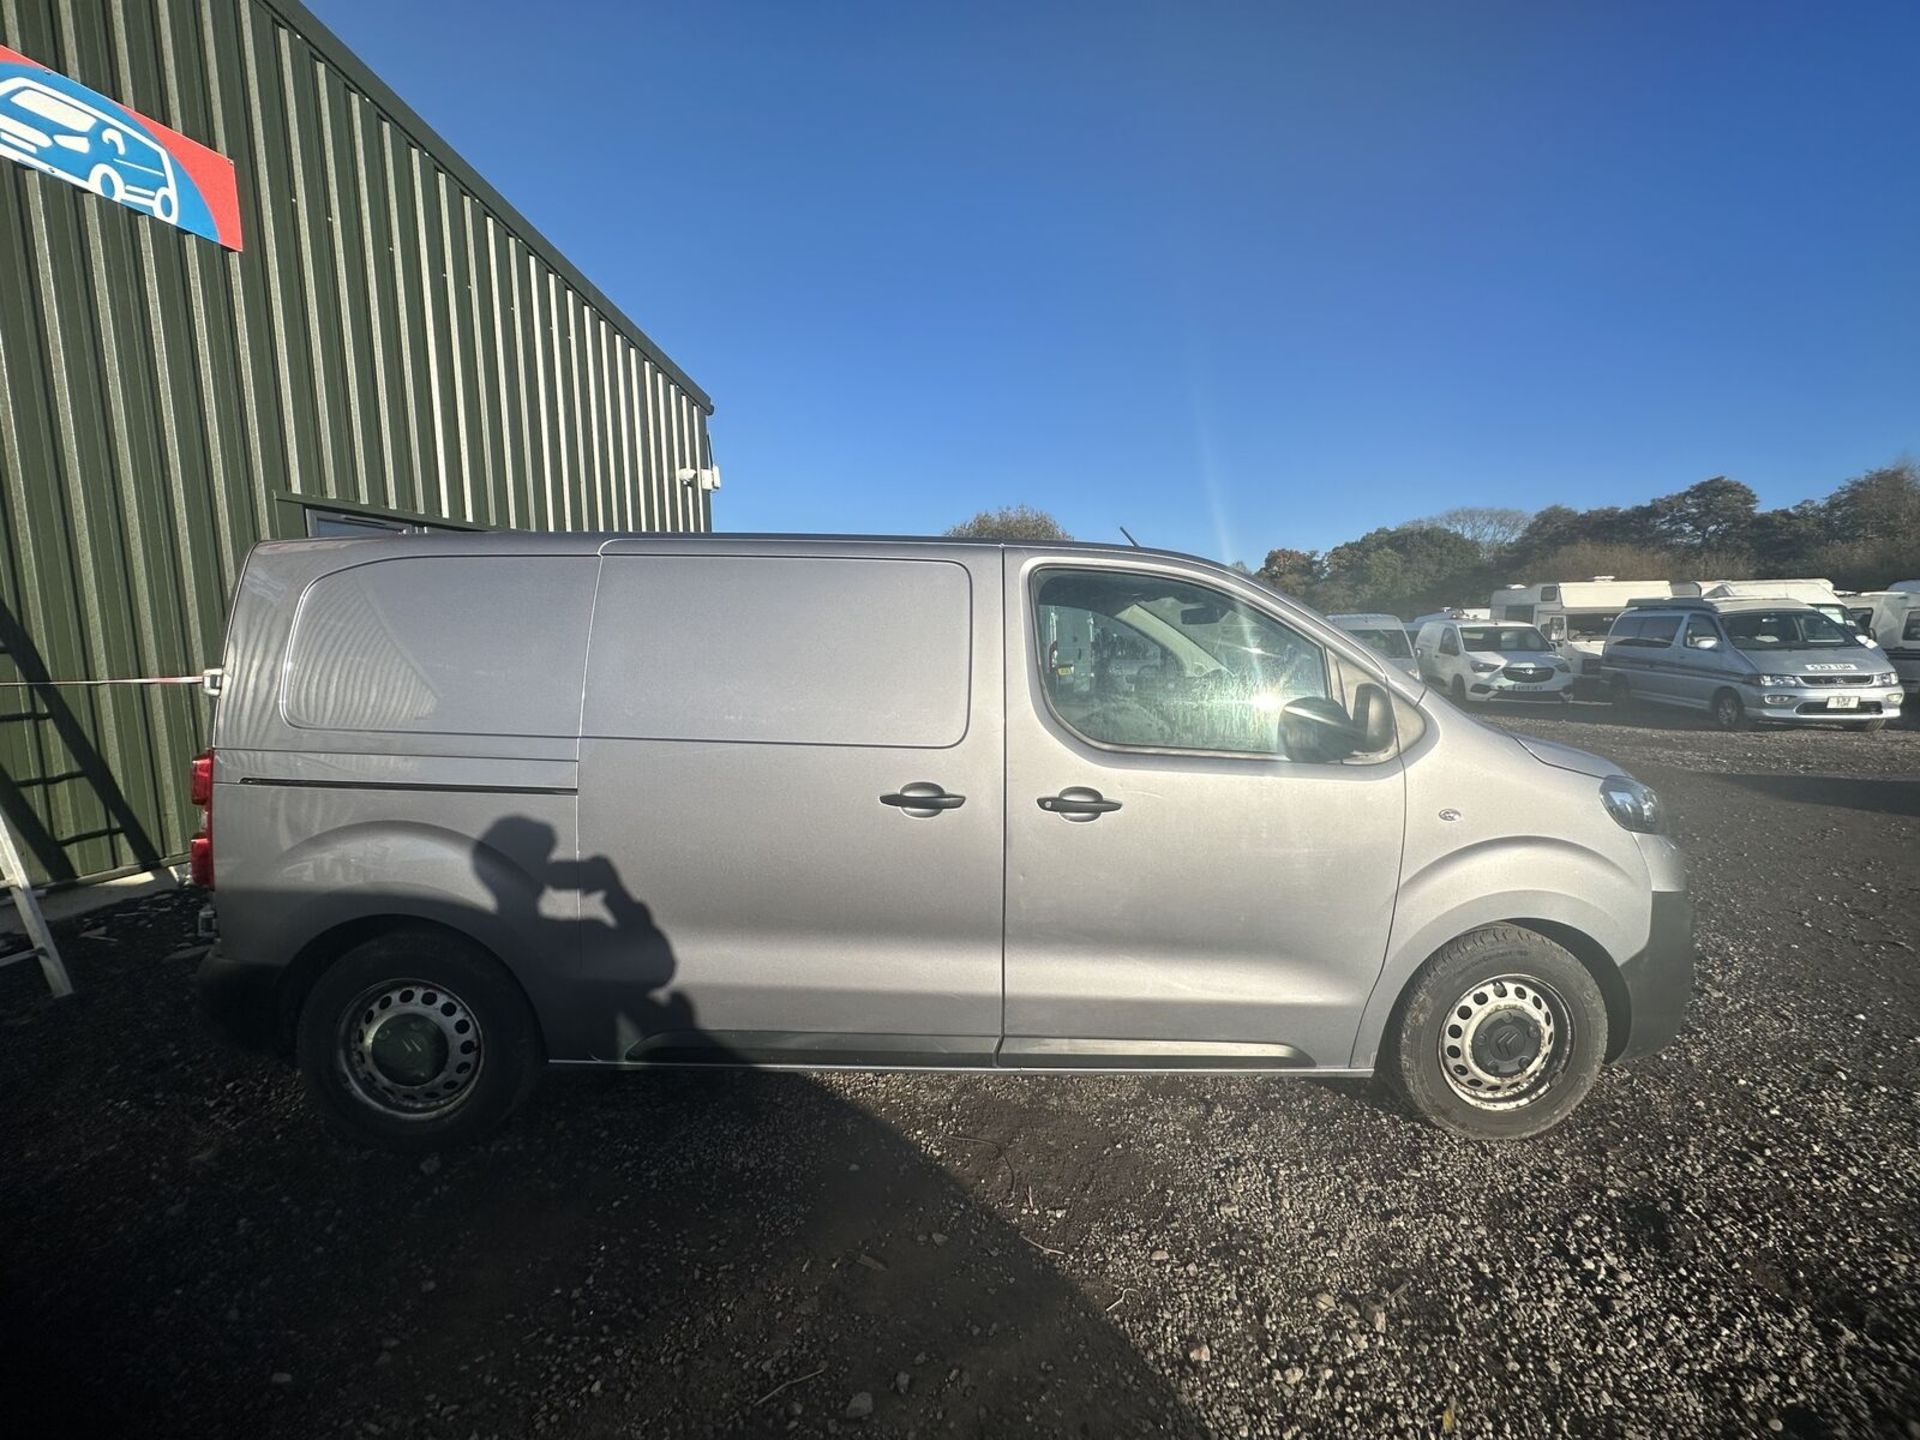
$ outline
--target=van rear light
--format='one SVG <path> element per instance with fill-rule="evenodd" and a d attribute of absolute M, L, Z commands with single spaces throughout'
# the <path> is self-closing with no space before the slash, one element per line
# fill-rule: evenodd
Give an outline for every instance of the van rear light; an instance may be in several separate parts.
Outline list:
<path fill-rule="evenodd" d="M 210 891 L 215 888 L 212 840 L 213 818 L 212 810 L 214 750 L 208 749 L 192 761 L 190 773 L 190 796 L 192 803 L 202 811 L 199 831 L 189 842 L 189 877 L 192 884 Z"/>
<path fill-rule="evenodd" d="M 212 791 L 213 752 L 209 750 L 194 758 L 191 764 L 190 781 L 190 797 L 192 805 L 205 809 L 211 806 Z"/>

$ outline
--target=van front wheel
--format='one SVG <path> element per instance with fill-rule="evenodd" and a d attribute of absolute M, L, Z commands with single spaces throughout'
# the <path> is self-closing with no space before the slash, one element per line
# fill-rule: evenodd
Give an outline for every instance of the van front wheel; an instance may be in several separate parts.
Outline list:
<path fill-rule="evenodd" d="M 1606 1001 L 1588 970 L 1565 949 L 1531 930 L 1497 924 L 1453 940 L 1426 963 L 1403 998 L 1389 1073 L 1411 1104 L 1437 1127 L 1474 1139 L 1528 1138 L 1552 1128 L 1580 1103 L 1597 1078 L 1607 1047 Z"/>
<path fill-rule="evenodd" d="M 1737 731 L 1745 728 L 1747 721 L 1746 711 L 1738 694 L 1729 689 L 1722 689 L 1715 694 L 1711 704 L 1711 714 L 1716 727 L 1726 731 Z"/>
<path fill-rule="evenodd" d="M 331 1130 L 349 1141 L 395 1151 L 416 1153 L 450 1148 L 478 1140 L 498 1128 L 528 1095 L 544 1061 L 537 1023 L 518 985 L 498 961 L 455 935 L 432 929 L 402 929 L 354 946 L 322 974 L 299 1013 L 296 1056 L 311 1100 Z"/>

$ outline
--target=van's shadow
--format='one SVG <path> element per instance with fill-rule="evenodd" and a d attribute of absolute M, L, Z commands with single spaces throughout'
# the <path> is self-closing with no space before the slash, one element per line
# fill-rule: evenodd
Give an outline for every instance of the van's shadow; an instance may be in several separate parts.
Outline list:
<path fill-rule="evenodd" d="M 1902 817 L 1920 817 L 1920 780 L 1885 777 L 1860 777 L 1787 774 L 1717 774 L 1706 777 L 1713 781 L 1729 783 L 1773 799 Z"/>
<path fill-rule="evenodd" d="M 35 1184 L 0 1193 L 0 1225 L 31 1242 L 12 1247 L 5 1306 L 11 1366 L 35 1377 L 16 1416 L 108 1433 L 279 1436 L 384 1432 L 575 1436 L 824 1434 L 872 1399 L 866 1434 L 1200 1434 L 1164 1369 L 1138 1352 L 1105 1311 L 1126 1293 L 1081 1292 L 1065 1254 L 1025 1237 L 999 1206 L 1000 1170 L 972 1181 L 969 1137 L 908 1139 L 832 1080 L 728 1068 L 551 1076 L 521 1117 L 493 1142 L 426 1160 L 347 1148 L 328 1139 L 286 1071 L 233 1048 L 168 1043 L 196 1026 L 176 967 L 129 965 L 71 1023 L 101 1036 L 31 1032 L 0 1055 L 0 1082 L 17 1098 L 0 1120 L 0 1145 L 35 1137 Z M 593 891 L 628 930 L 632 1021 L 684 1029 L 691 1017 L 670 995 L 674 954 L 648 909 L 596 863 L 555 860 L 540 878 Z M 163 1072 L 132 1064 L 96 1073 L 83 1085 L 31 1083 L 58 1060 L 56 1046 L 170 1055 Z M 901 1076 L 887 1086 L 982 1086 L 978 1077 Z M 522 827 L 491 838 L 537 855 L 547 837 Z"/>

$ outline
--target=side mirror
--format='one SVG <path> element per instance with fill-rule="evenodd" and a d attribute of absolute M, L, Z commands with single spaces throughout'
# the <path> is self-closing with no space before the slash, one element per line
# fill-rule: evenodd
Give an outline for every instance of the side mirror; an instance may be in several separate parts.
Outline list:
<path fill-rule="evenodd" d="M 1688 643 L 1694 648 L 1704 650 L 1717 649 L 1720 640 L 1715 636 L 1704 636 L 1695 638 Z"/>
<path fill-rule="evenodd" d="M 1282 723 L 1288 754 L 1294 759 L 1327 762 L 1343 759 L 1357 752 L 1364 742 L 1364 736 L 1347 711 L 1338 702 L 1322 697 L 1304 697 L 1288 702 L 1282 709 Z"/>

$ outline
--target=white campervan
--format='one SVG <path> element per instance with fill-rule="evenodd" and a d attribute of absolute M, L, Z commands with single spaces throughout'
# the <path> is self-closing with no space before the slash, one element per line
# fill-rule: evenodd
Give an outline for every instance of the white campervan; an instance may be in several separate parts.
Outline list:
<path fill-rule="evenodd" d="M 1905 581 L 1886 591 L 1870 592 L 1845 597 L 1850 619 L 1864 638 L 1873 642 L 1887 655 L 1898 675 L 1909 704 L 1920 703 L 1920 581 Z"/>
<path fill-rule="evenodd" d="M 1830 580 L 1822 578 L 1781 578 L 1775 579 L 1675 581 L 1670 594 L 1675 598 L 1730 599 L 1789 599 L 1804 602 L 1844 626 L 1849 623 L 1849 610 Z"/>

